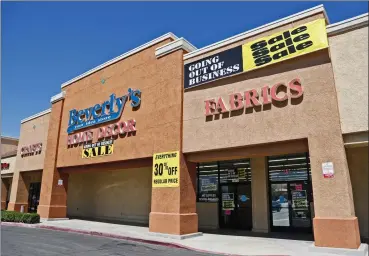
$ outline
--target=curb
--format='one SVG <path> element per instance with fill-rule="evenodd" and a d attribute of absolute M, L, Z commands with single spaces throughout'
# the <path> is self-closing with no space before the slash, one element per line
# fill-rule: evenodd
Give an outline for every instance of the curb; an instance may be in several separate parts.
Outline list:
<path fill-rule="evenodd" d="M 187 246 L 172 242 L 164 242 L 153 240 L 129 237 L 130 236 L 117 235 L 109 233 L 100 232 L 94 231 L 90 231 L 77 229 L 67 228 L 58 227 L 45 225 L 46 224 L 29 224 L 21 223 L 5 222 L 1 222 L 1 226 L 11 226 L 31 228 L 35 228 L 67 232 L 71 233 L 75 233 L 94 236 L 99 237 L 103 237 L 124 240 L 131 241 L 163 246 L 167 247 L 183 249 L 193 251 L 210 254 L 216 255 L 229 256 L 244 256 L 246 255 L 224 253 L 211 251 L 199 249 Z M 287 255 L 263 255 L 266 256 L 289 256 Z"/>

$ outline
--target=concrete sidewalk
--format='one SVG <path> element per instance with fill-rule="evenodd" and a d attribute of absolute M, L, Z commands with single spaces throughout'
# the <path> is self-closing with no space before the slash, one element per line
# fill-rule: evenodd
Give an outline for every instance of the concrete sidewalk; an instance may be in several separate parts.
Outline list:
<path fill-rule="evenodd" d="M 241 236 L 221 235 L 209 234 L 205 233 L 201 236 L 194 237 L 180 240 L 176 239 L 157 236 L 150 234 L 147 227 L 141 227 L 117 224 L 71 219 L 73 220 L 42 221 L 40 224 L 32 224 L 2 223 L 2 225 L 13 225 L 57 230 L 71 232 L 122 239 L 132 240 L 169 246 L 179 247 L 202 252 L 214 253 L 226 255 L 296 255 L 301 256 L 306 255 L 319 256 L 336 256 L 345 254 L 319 253 L 313 253 L 308 250 L 314 243 L 310 241 L 302 241 L 282 239 Z"/>

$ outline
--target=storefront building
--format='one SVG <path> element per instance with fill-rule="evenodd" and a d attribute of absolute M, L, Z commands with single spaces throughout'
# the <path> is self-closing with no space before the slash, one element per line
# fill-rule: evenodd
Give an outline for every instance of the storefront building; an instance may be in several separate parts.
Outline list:
<path fill-rule="evenodd" d="M 10 201 L 8 205 L 8 210 L 11 210 L 27 212 L 37 212 L 37 208 L 39 201 L 42 177 L 42 172 L 44 168 L 44 162 L 47 143 L 46 139 L 49 126 L 50 109 L 49 109 L 24 119 L 21 121 L 20 136 L 17 151 L 15 165 L 13 172 L 13 180 L 11 188 Z"/>
<path fill-rule="evenodd" d="M 18 144 L 18 139 L 13 137 L 1 136 L 1 182 L 2 180 L 1 187 L 1 210 L 6 209 L 10 198 L 10 190 L 12 182 L 12 179 L 14 171 Z"/>
<path fill-rule="evenodd" d="M 189 234 L 208 229 L 243 229 L 258 232 L 313 232 L 316 247 L 358 248 L 361 242 L 369 237 L 368 210 L 368 62 L 366 58 L 368 51 L 368 14 L 330 25 L 323 6 L 319 6 L 196 50 L 187 40 L 168 33 L 97 67 L 63 84 L 60 93 L 51 98 L 51 109 L 42 115 L 22 123 L 18 152 L 24 146 L 42 143 L 40 154 L 24 158 L 17 156 L 9 208 L 19 210 L 21 205 L 27 204 L 25 173 L 37 172 L 42 174 L 40 196 L 37 212 L 44 218 L 50 219 L 71 217 L 97 219 L 149 225 L 150 232 L 177 235 Z M 34 121 L 40 129 L 40 133 L 32 131 Z"/>

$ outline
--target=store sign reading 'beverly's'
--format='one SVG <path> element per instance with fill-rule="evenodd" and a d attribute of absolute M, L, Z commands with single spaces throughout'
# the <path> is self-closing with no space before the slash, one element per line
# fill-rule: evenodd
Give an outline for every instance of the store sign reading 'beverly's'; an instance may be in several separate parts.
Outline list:
<path fill-rule="evenodd" d="M 70 111 L 70 116 L 67 131 L 70 134 L 77 130 L 103 123 L 112 121 L 120 118 L 124 108 L 126 102 L 130 99 L 132 108 L 139 106 L 141 101 L 140 94 L 140 90 L 134 90 L 129 87 L 128 93 L 120 97 L 116 97 L 115 94 L 111 94 L 108 100 L 85 109 L 79 110 L 74 109 Z"/>
<path fill-rule="evenodd" d="M 328 41 L 326 32 L 325 19 L 319 19 L 298 27 L 273 34 L 267 37 L 261 38 L 205 58 L 185 65 L 185 73 L 184 88 L 190 88 L 208 82 L 240 73 L 249 71 L 276 63 L 309 53 L 323 49 L 328 47 Z"/>

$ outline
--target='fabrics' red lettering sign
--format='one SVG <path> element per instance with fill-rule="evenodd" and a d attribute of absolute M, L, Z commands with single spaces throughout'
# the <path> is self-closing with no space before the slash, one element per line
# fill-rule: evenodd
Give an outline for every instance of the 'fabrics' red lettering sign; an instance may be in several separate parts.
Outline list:
<path fill-rule="evenodd" d="M 212 116 L 210 115 L 225 113 L 231 111 L 239 110 L 245 108 L 255 107 L 263 105 L 271 104 L 272 101 L 281 102 L 288 100 L 289 98 L 294 99 L 300 98 L 303 94 L 303 88 L 299 79 L 294 79 L 287 84 L 281 83 L 276 84 L 271 87 L 267 86 L 262 87 L 260 91 L 253 89 L 245 91 L 243 94 L 239 93 L 234 93 L 229 96 L 229 104 L 230 108 L 228 109 L 224 103 L 223 99 L 219 96 L 218 100 L 210 99 L 205 101 L 205 116 Z"/>

